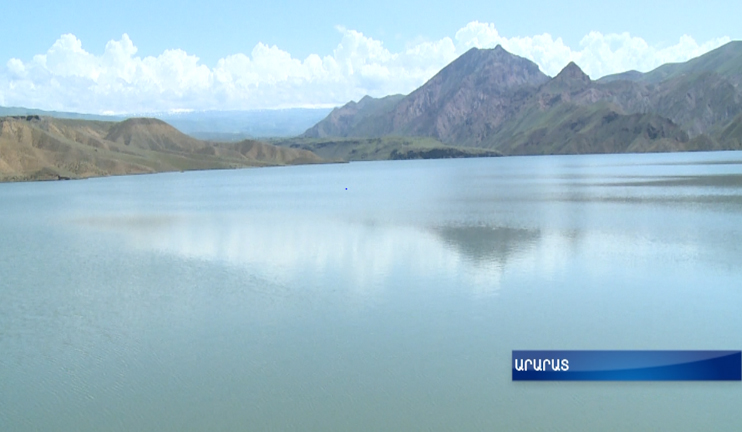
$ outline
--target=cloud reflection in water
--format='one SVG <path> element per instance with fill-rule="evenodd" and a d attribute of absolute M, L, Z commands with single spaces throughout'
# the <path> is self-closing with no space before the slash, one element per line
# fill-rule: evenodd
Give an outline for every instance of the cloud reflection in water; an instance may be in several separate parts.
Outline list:
<path fill-rule="evenodd" d="M 384 288 L 393 275 L 407 276 L 406 280 L 445 280 L 469 290 L 476 296 L 497 294 L 501 277 L 509 261 L 524 258 L 540 239 L 540 231 L 499 227 L 444 226 L 424 229 L 416 226 L 372 223 L 356 223 L 338 220 L 274 220 L 241 216 L 219 216 L 116 218 L 96 220 L 91 226 L 124 234 L 126 243 L 138 249 L 170 254 L 187 259 L 205 260 L 239 267 L 256 276 L 287 286 L 321 283 L 333 278 L 354 294 L 367 297 Z"/>

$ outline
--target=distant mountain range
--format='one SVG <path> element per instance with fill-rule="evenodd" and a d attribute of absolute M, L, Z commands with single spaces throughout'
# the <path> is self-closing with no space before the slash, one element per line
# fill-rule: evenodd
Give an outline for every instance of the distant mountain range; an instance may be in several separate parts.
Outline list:
<path fill-rule="evenodd" d="M 0 117 L 0 181 L 13 181 L 79 178 L 99 176 L 190 170 L 315 163 L 324 162 L 318 155 L 305 150 L 284 148 L 252 140 L 245 140 L 235 143 L 218 143 L 202 141 L 186 135 L 161 120 L 149 118 L 134 118 L 119 122 L 55 118 L 28 115 L 20 116 Z"/>
<path fill-rule="evenodd" d="M 592 81 L 575 63 L 570 63 L 554 78 L 544 75 L 535 63 L 507 52 L 500 45 L 493 49 L 471 49 L 447 66 L 422 86 L 408 95 L 396 95 L 378 99 L 367 97 L 336 109 L 302 135 L 303 139 L 398 137 L 428 137 L 453 147 L 490 149 L 505 155 L 607 153 L 737 149 L 742 147 L 742 43 L 735 41 L 685 63 L 667 64 L 647 73 L 631 71 Z"/>
<path fill-rule="evenodd" d="M 309 127 L 324 118 L 332 110 L 329 108 L 292 108 L 286 109 L 235 111 L 198 111 L 178 113 L 170 113 L 151 115 L 170 124 L 186 134 L 201 139 L 219 141 L 238 141 L 248 138 L 257 139 L 271 137 L 289 137 L 299 135 Z"/>
<path fill-rule="evenodd" d="M 228 111 L 204 111 L 145 113 L 133 115 L 115 115 L 111 116 L 57 111 L 48 111 L 17 107 L 0 107 L 0 116 L 22 116 L 33 115 L 57 118 L 105 121 L 121 121 L 131 117 L 145 117 L 163 120 L 184 133 L 200 139 L 216 141 L 239 141 L 250 138 L 283 137 L 290 137 L 298 135 L 325 117 L 331 110 L 327 108 L 299 108 L 264 110 Z"/>

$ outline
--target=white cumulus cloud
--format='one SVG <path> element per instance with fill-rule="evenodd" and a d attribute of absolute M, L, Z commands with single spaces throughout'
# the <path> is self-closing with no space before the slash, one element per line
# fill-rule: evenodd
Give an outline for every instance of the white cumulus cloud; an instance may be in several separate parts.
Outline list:
<path fill-rule="evenodd" d="M 588 33 L 575 48 L 566 45 L 561 38 L 546 34 L 522 37 L 502 37 L 493 24 L 474 21 L 459 29 L 454 36 L 434 41 L 417 42 L 398 52 L 389 51 L 383 43 L 355 30 L 338 27 L 340 41 L 331 54 L 323 57 L 313 54 L 302 60 L 277 47 L 258 43 L 250 53 L 235 53 L 219 60 L 213 68 L 204 65 L 197 56 L 179 49 L 169 49 L 157 56 L 138 56 L 134 42 L 125 34 L 118 40 L 109 41 L 100 55 L 86 51 L 82 42 L 72 34 L 62 35 L 45 53 L 36 55 L 30 61 L 10 58 L 0 70 L 0 104 L 58 110 L 101 113 L 124 113 L 174 110 L 251 109 L 339 105 L 367 94 L 378 97 L 398 93 L 408 93 L 425 82 L 447 64 L 470 48 L 492 48 L 499 44 L 509 51 L 534 61 L 545 73 L 553 76 L 570 61 L 574 61 L 593 78 L 634 69 L 646 72 L 664 63 L 685 61 L 709 51 L 729 41 L 727 36 L 699 43 L 690 36 L 683 36 L 675 45 L 660 47 L 651 46 L 643 39 L 626 33 L 616 34 Z"/>

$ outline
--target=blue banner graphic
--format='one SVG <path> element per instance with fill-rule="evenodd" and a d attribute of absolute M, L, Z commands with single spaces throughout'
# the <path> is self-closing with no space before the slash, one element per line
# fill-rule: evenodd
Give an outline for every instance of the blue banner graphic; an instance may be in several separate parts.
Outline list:
<path fill-rule="evenodd" d="M 742 381 L 742 351 L 512 351 L 512 381 Z"/>

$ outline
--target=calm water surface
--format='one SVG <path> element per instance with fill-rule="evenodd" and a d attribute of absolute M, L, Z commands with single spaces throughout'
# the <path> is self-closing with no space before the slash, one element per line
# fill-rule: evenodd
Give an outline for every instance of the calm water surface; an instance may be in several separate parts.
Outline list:
<path fill-rule="evenodd" d="M 512 349 L 742 349 L 742 152 L 686 154 L 544 157 L 384 162 L 166 174 L 45 183 L 0 184 L 0 431 L 189 431 L 636 430 L 736 430 L 742 422 L 741 383 L 527 383 L 510 381 Z"/>

